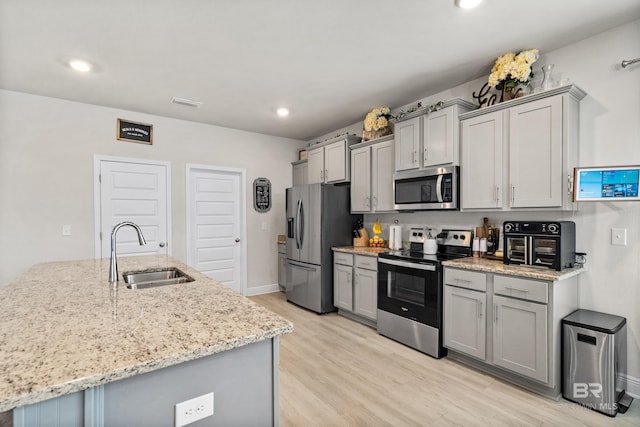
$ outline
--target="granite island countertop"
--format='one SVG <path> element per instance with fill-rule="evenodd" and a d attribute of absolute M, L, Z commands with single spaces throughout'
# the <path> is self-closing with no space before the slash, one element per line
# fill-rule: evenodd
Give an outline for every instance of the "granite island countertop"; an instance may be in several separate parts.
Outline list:
<path fill-rule="evenodd" d="M 467 257 L 442 262 L 443 266 L 484 272 L 501 274 L 522 277 L 550 281 L 558 281 L 572 277 L 582 273 L 585 268 L 571 268 L 560 271 L 556 271 L 545 267 L 528 266 L 520 265 L 506 265 L 501 261 L 483 258 Z"/>
<path fill-rule="evenodd" d="M 114 287 L 108 281 L 109 258 L 38 264 L 0 291 L 0 412 L 64 395 L 272 338 L 293 331 L 292 323 L 180 262 L 168 256 L 135 256 L 118 258 L 119 272 L 166 267 L 178 267 L 196 280 L 189 283 L 134 290 L 128 289 L 122 280 Z"/>
<path fill-rule="evenodd" d="M 357 246 L 340 246 L 330 248 L 334 251 L 342 252 L 360 255 L 373 256 L 379 256 L 377 255 L 384 252 L 388 252 L 391 250 L 388 248 L 373 247 Z"/>

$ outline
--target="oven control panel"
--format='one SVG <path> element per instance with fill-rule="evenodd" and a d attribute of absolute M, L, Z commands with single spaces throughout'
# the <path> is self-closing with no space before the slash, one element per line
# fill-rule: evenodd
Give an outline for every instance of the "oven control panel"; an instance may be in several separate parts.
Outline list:
<path fill-rule="evenodd" d="M 427 232 L 425 228 L 410 228 L 409 237 L 409 241 L 412 243 L 423 243 L 426 238 L 427 234 Z"/>
<path fill-rule="evenodd" d="M 472 242 L 472 232 L 467 230 L 442 230 L 444 231 L 437 236 L 443 239 L 441 244 L 449 246 L 453 246 L 470 247 Z"/>

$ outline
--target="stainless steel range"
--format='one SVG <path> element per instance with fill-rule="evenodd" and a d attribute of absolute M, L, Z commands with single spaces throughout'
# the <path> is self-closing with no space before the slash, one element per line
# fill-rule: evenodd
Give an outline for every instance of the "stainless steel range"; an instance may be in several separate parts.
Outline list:
<path fill-rule="evenodd" d="M 423 254 L 423 243 L 427 234 L 425 229 L 411 228 L 410 233 L 410 249 L 379 254 L 378 259 L 378 295 L 377 332 L 436 358 L 446 356 L 446 351 L 442 345 L 442 332 L 443 282 L 442 261 L 471 255 L 472 232 L 467 230 L 444 230 L 438 236 L 438 253 L 434 255 Z"/>

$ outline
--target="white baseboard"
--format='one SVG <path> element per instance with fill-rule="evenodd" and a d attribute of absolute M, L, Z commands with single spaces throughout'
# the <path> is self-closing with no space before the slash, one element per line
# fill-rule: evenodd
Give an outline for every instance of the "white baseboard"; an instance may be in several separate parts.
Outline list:
<path fill-rule="evenodd" d="M 640 379 L 627 375 L 627 384 L 626 393 L 630 395 L 635 399 L 640 399 Z"/>
<path fill-rule="evenodd" d="M 246 296 L 252 296 L 271 293 L 280 291 L 279 285 L 276 283 L 272 284 L 259 286 L 248 287 L 246 291 Z"/>

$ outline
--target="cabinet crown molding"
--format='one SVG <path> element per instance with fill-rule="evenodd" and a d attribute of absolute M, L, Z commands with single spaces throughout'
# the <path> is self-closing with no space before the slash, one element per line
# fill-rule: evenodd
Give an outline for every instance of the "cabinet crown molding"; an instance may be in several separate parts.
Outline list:
<path fill-rule="evenodd" d="M 390 134 L 382 137 L 370 140 L 369 140 L 355 144 L 349 146 L 349 149 L 352 150 L 359 148 L 361 148 L 383 142 L 391 140 L 395 139 L 394 138 L 394 134 Z"/>
<path fill-rule="evenodd" d="M 435 111 L 440 111 L 446 108 L 454 105 L 458 105 L 463 107 L 467 109 L 472 109 L 477 108 L 477 105 L 471 102 L 458 97 L 443 102 L 442 107 Z M 391 119 L 390 121 L 393 123 L 398 123 L 420 116 L 430 114 L 428 110 L 428 106 L 424 106 L 416 110 L 403 116 L 402 118 L 398 119 Z"/>
<path fill-rule="evenodd" d="M 346 140 L 348 146 L 349 145 L 361 142 L 362 138 L 353 134 L 344 134 L 319 142 L 309 143 L 306 149 L 310 150 L 332 144 L 338 141 Z"/>
<path fill-rule="evenodd" d="M 546 91 L 531 94 L 507 101 L 495 104 L 490 106 L 464 113 L 459 115 L 459 119 L 462 120 L 501 110 L 533 101 L 561 94 L 567 93 L 579 101 L 583 99 L 588 94 L 576 85 L 571 84 Z"/>

